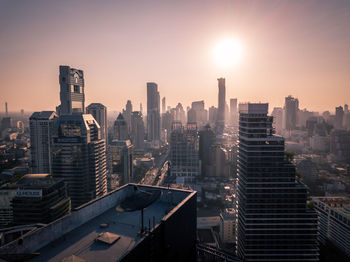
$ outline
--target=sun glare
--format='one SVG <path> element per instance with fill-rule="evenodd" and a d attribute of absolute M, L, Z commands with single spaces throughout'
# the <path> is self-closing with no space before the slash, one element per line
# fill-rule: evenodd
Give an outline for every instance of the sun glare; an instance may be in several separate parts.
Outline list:
<path fill-rule="evenodd" d="M 216 63 L 218 66 L 226 68 L 231 67 L 237 64 L 240 60 L 242 56 L 243 52 L 241 43 L 236 39 L 234 38 L 228 38 L 222 40 L 215 45 L 214 50 L 214 59 Z"/>

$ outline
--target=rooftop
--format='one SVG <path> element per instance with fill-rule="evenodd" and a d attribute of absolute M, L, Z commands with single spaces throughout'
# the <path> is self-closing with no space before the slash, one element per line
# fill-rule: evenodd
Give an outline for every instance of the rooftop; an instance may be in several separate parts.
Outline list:
<path fill-rule="evenodd" d="M 69 258 L 73 255 L 81 259 L 92 261 L 119 261 L 126 255 L 147 236 L 147 232 L 151 231 L 175 212 L 177 208 L 181 206 L 184 200 L 192 196 L 196 193 L 191 191 L 171 189 L 160 187 L 145 186 L 129 184 L 109 193 L 105 196 L 90 202 L 74 210 L 71 214 L 59 219 L 36 231 L 24 236 L 22 245 L 20 248 L 16 241 L 12 242 L 5 246 L 0 248 L 0 255 L 6 253 L 18 253 L 31 251 L 32 253 L 36 252 L 40 254 L 29 261 L 62 261 Z M 144 211 L 144 223 L 145 233 L 140 233 L 141 227 L 141 211 L 122 212 L 120 206 L 132 199 L 138 189 L 143 192 L 157 192 L 157 196 L 156 200 L 148 201 L 148 206 Z"/>

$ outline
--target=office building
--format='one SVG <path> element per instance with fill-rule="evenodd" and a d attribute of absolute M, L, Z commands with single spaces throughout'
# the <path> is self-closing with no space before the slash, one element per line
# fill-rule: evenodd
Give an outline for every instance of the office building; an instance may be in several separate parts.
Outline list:
<path fill-rule="evenodd" d="M 132 133 L 131 132 L 131 118 L 133 109 L 132 106 L 131 100 L 127 100 L 127 102 L 125 110 L 123 110 L 123 115 L 127 123 L 128 129 L 128 134 Z"/>
<path fill-rule="evenodd" d="M 190 124 L 191 123 L 195 122 L 199 128 L 207 124 L 208 118 L 208 113 L 204 106 L 204 101 L 202 100 L 203 101 L 198 101 L 192 102 L 192 106 L 190 110 L 188 112 L 188 118 L 187 120 Z"/>
<path fill-rule="evenodd" d="M 277 134 L 281 135 L 283 131 L 283 108 L 279 107 L 275 107 L 272 112 L 273 120 L 273 126 Z"/>
<path fill-rule="evenodd" d="M 209 109 L 209 122 L 213 127 L 216 122 L 218 111 L 218 109 L 216 107 L 212 106 Z"/>
<path fill-rule="evenodd" d="M 307 188 L 302 184 L 296 182 L 295 169 L 294 165 L 286 160 L 284 154 L 284 137 L 274 136 L 272 126 L 273 118 L 268 115 L 268 104 L 249 104 L 240 104 L 238 165 L 237 210 L 238 219 L 237 228 L 237 255 L 244 261 L 318 261 L 317 230 L 317 213 L 307 208 Z"/>
<path fill-rule="evenodd" d="M 97 197 L 102 196 L 107 193 L 106 166 L 106 155 L 105 140 L 101 139 L 101 131 L 99 125 L 92 115 L 88 114 L 61 115 L 54 123 L 53 134 L 52 157 L 52 173 L 54 178 L 63 179 L 68 187 L 68 194 L 71 199 L 73 209 Z"/>
<path fill-rule="evenodd" d="M 145 130 L 142 113 L 139 111 L 134 111 L 133 113 L 132 111 L 131 122 L 131 139 L 132 143 L 136 149 L 144 149 Z"/>
<path fill-rule="evenodd" d="M 220 233 L 221 241 L 224 243 L 234 243 L 235 241 L 235 231 L 236 217 L 236 213 L 234 209 L 232 208 L 226 208 L 220 215 Z"/>
<path fill-rule="evenodd" d="M 54 120 L 59 116 L 53 111 L 42 111 L 40 112 L 34 112 L 29 119 L 30 125 L 31 156 L 32 169 L 32 173 L 51 173 L 51 140 L 53 124 Z"/>
<path fill-rule="evenodd" d="M 162 99 L 162 113 L 163 115 L 166 111 L 166 99 L 164 96 Z"/>
<path fill-rule="evenodd" d="M 238 106 L 237 102 L 237 98 L 234 98 L 230 99 L 230 122 L 232 126 L 238 126 L 238 115 L 237 106 Z"/>
<path fill-rule="evenodd" d="M 330 151 L 333 156 L 335 161 L 341 161 L 346 163 L 350 163 L 350 131 L 342 130 L 332 130 L 330 134 Z"/>
<path fill-rule="evenodd" d="M 109 145 L 109 154 L 111 167 L 110 170 L 112 170 L 113 174 L 117 174 L 119 176 L 120 180 L 119 180 L 121 185 L 132 182 L 133 178 L 133 146 L 129 140 L 113 140 Z"/>
<path fill-rule="evenodd" d="M 289 131 L 291 130 L 295 130 L 297 125 L 297 117 L 299 109 L 299 103 L 298 99 L 291 96 L 289 96 L 285 98 L 285 108 L 284 106 L 285 113 L 285 129 Z"/>
<path fill-rule="evenodd" d="M 342 129 L 343 127 L 344 115 L 344 111 L 342 106 L 340 106 L 335 108 L 335 119 L 334 128 L 337 129 Z"/>
<path fill-rule="evenodd" d="M 72 211 L 70 215 L 65 216 L 55 221 L 50 224 L 29 232 L 21 237 L 20 241 L 16 239 L 0 247 L 0 257 L 5 259 L 15 255 L 22 256 L 22 261 L 29 258 L 33 261 L 85 261 L 94 262 L 102 261 L 106 262 L 123 261 L 143 261 L 147 262 L 180 261 L 196 262 L 196 191 L 182 190 L 132 184 L 128 184 L 117 189 L 100 198 L 94 200 L 82 207 Z"/>
<path fill-rule="evenodd" d="M 127 140 L 129 137 L 128 132 L 128 128 L 127 123 L 123 115 L 120 112 L 117 118 L 114 123 L 114 130 L 113 139 L 122 140 Z"/>
<path fill-rule="evenodd" d="M 201 174 L 203 177 L 212 175 L 206 171 L 208 171 L 211 164 L 211 151 L 213 146 L 215 142 L 215 134 L 212 130 L 209 124 L 202 128 L 204 129 L 199 131 L 199 158 L 201 162 Z"/>
<path fill-rule="evenodd" d="M 159 146 L 160 140 L 160 128 L 161 130 L 160 121 L 160 98 L 157 84 L 152 82 L 148 82 L 147 85 L 147 140 L 152 143 L 151 144 L 155 146 Z"/>
<path fill-rule="evenodd" d="M 3 117 L 1 121 L 1 131 L 8 129 L 12 127 L 12 121 L 11 117 Z"/>
<path fill-rule="evenodd" d="M 319 225 L 319 241 L 324 245 L 329 241 L 341 250 L 350 257 L 350 199 L 343 197 L 313 197 L 312 200 L 314 204 L 315 209 L 318 213 Z"/>
<path fill-rule="evenodd" d="M 7 183 L 7 184 L 2 185 L 0 188 L 0 228 L 12 227 L 13 223 L 13 215 L 12 200 L 16 195 L 17 189 L 16 185 Z"/>
<path fill-rule="evenodd" d="M 181 103 L 178 103 L 178 104 L 175 109 L 175 121 L 179 121 L 183 124 L 184 124 L 188 121 L 186 121 L 186 116 L 185 112 Z"/>
<path fill-rule="evenodd" d="M 108 136 L 107 119 L 107 107 L 100 103 L 91 103 L 86 109 L 87 114 L 91 114 L 93 116 L 100 126 L 101 130 L 101 139 L 105 139 L 107 141 Z"/>
<path fill-rule="evenodd" d="M 17 188 L 16 195 L 12 200 L 14 222 L 16 225 L 20 225 L 42 223 L 47 224 L 58 219 L 59 218 L 70 213 L 71 207 L 70 199 L 67 194 L 67 187 L 63 180 L 64 179 L 54 179 L 50 174 L 28 174 L 21 178 L 16 184 Z"/>
<path fill-rule="evenodd" d="M 60 92 L 60 99 L 61 103 L 59 107 L 59 114 L 62 115 L 78 113 L 85 113 L 85 105 L 84 82 L 84 75 L 82 70 L 72 68 L 68 66 L 60 66 L 59 68 L 60 72 L 59 76 Z"/>
<path fill-rule="evenodd" d="M 218 110 L 216 124 L 216 130 L 218 134 L 222 134 L 224 130 L 225 124 L 225 119 L 226 99 L 226 95 L 225 78 L 219 78 L 218 81 Z"/>
<path fill-rule="evenodd" d="M 177 183 L 184 184 L 188 183 L 192 183 L 200 174 L 199 157 L 199 139 L 198 134 L 197 127 L 195 123 L 188 123 L 186 129 L 182 126 L 181 122 L 174 122 L 171 134 L 170 143 L 170 152 L 171 170 L 171 174 L 175 176 Z"/>

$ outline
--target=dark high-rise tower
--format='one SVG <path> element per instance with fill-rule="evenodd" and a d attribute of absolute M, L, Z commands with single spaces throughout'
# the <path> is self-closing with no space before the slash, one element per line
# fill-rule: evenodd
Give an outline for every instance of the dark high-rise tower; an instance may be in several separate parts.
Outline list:
<path fill-rule="evenodd" d="M 219 134 L 222 134 L 225 126 L 225 116 L 226 98 L 225 100 L 226 95 L 225 78 L 219 78 L 218 81 L 218 111 L 216 125 L 216 129 Z"/>
<path fill-rule="evenodd" d="M 84 83 L 84 75 L 82 70 L 71 68 L 68 66 L 59 66 L 60 73 L 59 77 L 60 89 L 60 98 L 61 104 L 59 107 L 59 114 L 64 115 L 78 113 L 85 113 L 85 106 Z"/>
<path fill-rule="evenodd" d="M 76 114 L 72 115 L 62 115 L 55 121 L 53 131 L 52 160 L 52 173 L 54 178 L 59 178 L 64 180 L 68 187 L 68 195 L 70 196 L 73 208 L 79 206 L 97 197 L 107 193 L 106 158 L 105 140 L 101 138 L 101 131 L 98 122 L 89 114 Z"/>
<path fill-rule="evenodd" d="M 335 121 L 334 125 L 335 129 L 342 129 L 343 125 L 344 115 L 344 111 L 342 106 L 340 106 L 335 108 Z"/>
<path fill-rule="evenodd" d="M 315 212 L 307 208 L 307 188 L 296 180 L 294 165 L 284 156 L 284 137 L 274 136 L 272 126 L 273 118 L 267 115 L 268 111 L 268 104 L 241 104 L 240 108 L 239 131 L 238 168 L 238 192 L 237 211 L 238 215 L 237 230 L 237 255 L 245 261 L 318 261 L 317 232 L 317 216 Z"/>
<path fill-rule="evenodd" d="M 288 130 L 293 130 L 296 128 L 297 122 L 297 116 L 299 109 L 299 103 L 298 99 L 291 96 L 289 96 L 285 98 L 285 128 Z"/>
<path fill-rule="evenodd" d="M 34 112 L 29 119 L 30 121 L 30 134 L 31 148 L 32 168 L 32 172 L 36 174 L 51 173 L 51 143 L 52 131 L 54 119 L 57 119 L 57 114 L 53 111 L 44 111 L 40 112 Z"/>
<path fill-rule="evenodd" d="M 148 82 L 150 83 L 147 83 L 147 135 L 148 141 L 153 142 L 151 143 L 155 145 L 159 144 L 160 138 L 160 127 L 161 129 L 160 122 L 160 98 L 158 90 L 157 84 L 152 82 Z"/>

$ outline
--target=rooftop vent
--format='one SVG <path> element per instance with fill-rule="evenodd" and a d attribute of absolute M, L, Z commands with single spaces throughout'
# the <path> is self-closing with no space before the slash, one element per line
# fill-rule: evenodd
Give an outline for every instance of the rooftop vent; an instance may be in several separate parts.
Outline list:
<path fill-rule="evenodd" d="M 120 239 L 120 235 L 108 232 L 104 232 L 104 233 L 99 234 L 98 238 L 96 240 L 107 244 L 110 245 L 111 245 L 115 242 Z"/>

